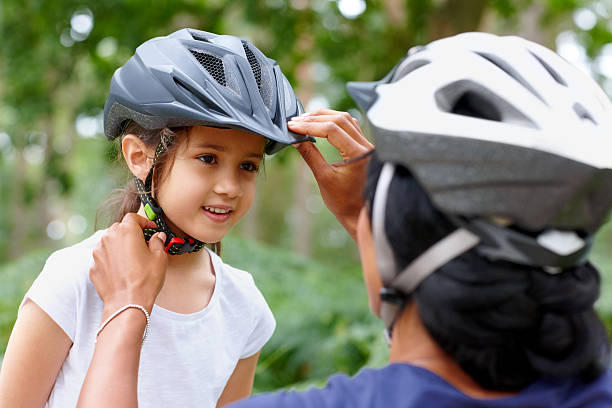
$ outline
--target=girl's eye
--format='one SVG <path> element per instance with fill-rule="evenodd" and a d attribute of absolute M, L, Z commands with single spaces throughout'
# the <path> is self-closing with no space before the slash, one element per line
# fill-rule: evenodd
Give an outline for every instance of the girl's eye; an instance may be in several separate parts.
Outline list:
<path fill-rule="evenodd" d="M 216 157 L 213 155 L 208 154 L 200 156 L 197 158 L 204 163 L 209 164 L 216 164 Z"/>
<path fill-rule="evenodd" d="M 258 167 L 255 163 L 249 162 L 245 162 L 240 165 L 240 167 L 241 169 L 249 172 L 256 172 L 258 171 Z"/>

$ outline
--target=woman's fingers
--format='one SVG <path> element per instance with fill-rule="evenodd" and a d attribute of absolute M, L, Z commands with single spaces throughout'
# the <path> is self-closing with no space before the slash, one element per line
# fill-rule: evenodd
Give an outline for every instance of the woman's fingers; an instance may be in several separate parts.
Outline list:
<path fill-rule="evenodd" d="M 318 180 L 322 174 L 327 168 L 328 164 L 323 156 L 316 146 L 311 142 L 305 142 L 294 145 L 308 166 L 309 166 L 315 177 Z"/>
<path fill-rule="evenodd" d="M 305 142 L 295 146 L 312 171 L 317 181 L 322 198 L 326 205 L 342 224 L 354 239 L 356 232 L 357 217 L 362 206 L 362 198 L 363 186 L 365 182 L 368 159 L 366 154 L 372 150 L 373 146 L 362 133 L 357 121 L 345 112 L 323 109 L 291 119 L 287 126 L 294 132 L 325 138 L 338 150 L 345 162 L 340 163 L 328 164 L 315 145 L 309 142 Z"/>
<path fill-rule="evenodd" d="M 316 111 L 307 113 L 297 117 L 297 120 L 314 121 L 324 122 L 325 121 L 331 121 L 335 123 L 362 145 L 367 148 L 373 148 L 372 144 L 367 139 L 364 135 L 360 127 L 358 120 L 350 115 L 348 112 L 331 110 L 332 109 L 320 109 Z"/>
<path fill-rule="evenodd" d="M 288 123 L 289 128 L 296 133 L 308 134 L 315 137 L 326 138 L 339 152 L 343 159 L 349 159 L 364 153 L 367 149 L 363 146 L 336 123 L 330 120 L 321 121 L 313 120 L 303 120 L 295 121 L 293 120 Z"/>
<path fill-rule="evenodd" d="M 152 221 L 135 213 L 126 213 L 122 220 L 122 223 L 127 223 L 129 224 L 134 223 L 138 225 L 141 230 L 145 228 L 157 228 L 157 225 Z"/>

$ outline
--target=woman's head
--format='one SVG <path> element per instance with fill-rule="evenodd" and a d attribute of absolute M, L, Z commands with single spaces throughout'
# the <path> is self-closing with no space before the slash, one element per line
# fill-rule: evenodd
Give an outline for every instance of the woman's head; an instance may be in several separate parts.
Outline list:
<path fill-rule="evenodd" d="M 597 270 L 588 263 L 569 268 L 557 275 L 548 274 L 541 268 L 520 265 L 503 261 L 490 261 L 472 249 L 449 262 L 424 279 L 408 299 L 417 303 L 421 319 L 433 339 L 479 383 L 488 388 L 502 390 L 519 390 L 541 376 L 558 377 L 581 376 L 587 379 L 601 373 L 609 364 L 609 339 L 593 308 L 593 304 L 599 295 L 600 279 Z M 399 167 L 389 186 L 385 224 L 385 233 L 392 250 L 395 262 L 400 270 L 409 265 L 425 251 L 456 229 L 452 222 L 436 208 L 421 185 L 406 168 Z M 371 159 L 365 193 L 365 205 L 358 229 L 358 238 L 363 262 L 366 284 L 373 312 L 378 313 L 380 309 L 379 290 L 384 286 L 379 276 L 373 248 L 374 244 L 370 229 L 374 196 L 383 164 L 375 154 Z"/>
<path fill-rule="evenodd" d="M 375 296 L 377 287 L 386 287 L 384 304 L 413 298 L 431 335 L 476 380 L 489 388 L 519 389 L 539 375 L 561 376 L 594 374 L 601 371 L 609 359 L 609 342 L 592 308 L 599 289 L 599 273 L 585 261 L 593 236 L 612 206 L 612 160 L 607 152 L 612 146 L 612 105 L 595 83 L 552 52 L 520 38 L 471 33 L 438 41 L 412 52 L 380 82 L 349 85 L 349 90 L 367 114 L 376 140 L 377 157 L 372 160 L 366 193 L 367 211 L 360 224 L 376 249 L 376 260 L 368 265 L 381 276 L 370 280 L 370 296 Z M 381 314 L 390 329 L 396 314 Z M 381 304 L 372 301 L 376 313 Z"/>

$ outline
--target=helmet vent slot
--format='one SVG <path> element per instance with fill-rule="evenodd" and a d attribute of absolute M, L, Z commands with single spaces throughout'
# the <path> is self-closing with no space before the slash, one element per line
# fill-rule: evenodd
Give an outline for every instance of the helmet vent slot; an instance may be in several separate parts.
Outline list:
<path fill-rule="evenodd" d="M 538 61 L 551 76 L 557 83 L 566 87 L 568 86 L 566 82 L 563 79 L 552 67 L 536 54 L 530 51 L 531 55 Z"/>
<path fill-rule="evenodd" d="M 460 80 L 447 85 L 436 92 L 434 96 L 437 105 L 443 111 L 461 116 L 506 123 L 511 123 L 530 128 L 539 128 L 529 117 L 498 95 L 482 85 L 472 81 L 466 80 Z"/>
<path fill-rule="evenodd" d="M 418 60 L 411 60 L 408 64 L 400 66 L 396 72 L 393 75 L 392 81 L 397 81 L 412 72 L 430 63 L 431 62 L 427 60 L 422 59 Z"/>
<path fill-rule="evenodd" d="M 201 52 L 190 48 L 189 52 L 190 51 L 202 66 L 217 82 L 223 86 L 227 86 L 224 67 L 223 60 L 210 54 Z"/>
<path fill-rule="evenodd" d="M 545 100 L 541 96 L 515 69 L 510 66 L 507 62 L 500 58 L 491 54 L 482 52 L 475 52 L 480 56 L 499 68 L 512 78 L 515 80 L 541 101 L 546 104 Z"/>
<path fill-rule="evenodd" d="M 243 41 L 243 47 L 254 76 L 260 92 L 261 94 L 262 84 L 262 72 L 260 64 L 256 57 L 246 42 Z"/>
<path fill-rule="evenodd" d="M 500 122 L 502 118 L 501 114 L 497 108 L 488 100 L 484 96 L 472 91 L 467 91 L 456 100 L 451 110 L 452 113 L 464 116 L 468 116 L 488 120 Z"/>
<path fill-rule="evenodd" d="M 192 32 L 190 32 L 191 35 L 194 40 L 205 42 L 209 42 L 207 38 L 205 36 Z"/>
<path fill-rule="evenodd" d="M 187 97 L 194 101 L 199 101 L 204 104 L 206 108 L 219 114 L 229 117 L 229 115 L 224 111 L 215 103 L 207 98 L 198 91 L 193 89 L 188 85 L 184 83 L 177 78 L 173 78 L 175 83 L 184 93 Z"/>
<path fill-rule="evenodd" d="M 594 124 L 597 125 L 597 123 L 594 119 L 581 104 L 577 103 L 573 104 L 573 108 L 576 113 L 582 120 L 586 120 L 590 121 Z"/>

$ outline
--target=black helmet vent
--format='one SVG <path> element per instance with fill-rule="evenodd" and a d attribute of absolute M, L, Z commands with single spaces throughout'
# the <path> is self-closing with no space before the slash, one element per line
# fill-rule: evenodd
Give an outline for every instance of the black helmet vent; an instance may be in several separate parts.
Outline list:
<path fill-rule="evenodd" d="M 247 42 L 243 42 L 243 47 L 249 63 L 251 67 L 252 71 L 257 83 L 259 91 L 261 92 L 262 84 L 262 76 L 261 67 L 256 57 L 252 51 L 246 43 Z"/>
<path fill-rule="evenodd" d="M 215 80 L 220 84 L 224 86 L 227 86 L 223 61 L 221 59 L 210 54 L 205 53 L 192 49 L 188 50 L 193 54 L 198 61 Z"/>
<path fill-rule="evenodd" d="M 501 114 L 494 104 L 484 96 L 472 91 L 468 91 L 461 95 L 455 103 L 451 110 L 452 113 L 464 116 L 468 116 L 488 120 L 496 121 L 500 122 L 502 118 Z"/>

